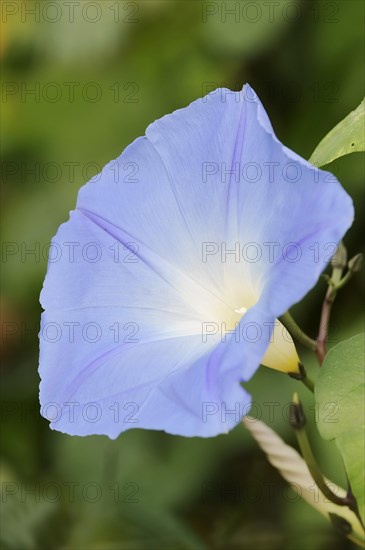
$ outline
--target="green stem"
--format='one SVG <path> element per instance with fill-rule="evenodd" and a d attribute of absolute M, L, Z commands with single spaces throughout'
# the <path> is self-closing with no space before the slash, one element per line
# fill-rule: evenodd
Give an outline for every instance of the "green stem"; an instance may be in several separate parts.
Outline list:
<path fill-rule="evenodd" d="M 363 260 L 363 256 L 360 252 L 347 262 L 347 251 L 341 242 L 332 260 L 332 272 L 331 277 L 326 277 L 329 286 L 328 287 L 322 307 L 319 331 L 317 339 L 317 346 L 316 353 L 321 367 L 327 352 L 327 343 L 329 324 L 332 306 L 338 291 L 344 287 L 353 276 L 356 273 L 361 270 Z M 346 274 L 342 276 L 347 264 L 348 270 Z"/>
<path fill-rule="evenodd" d="M 279 320 L 288 331 L 291 336 L 292 336 L 293 340 L 297 340 L 312 351 L 315 351 L 317 347 L 316 341 L 312 339 L 303 332 L 295 321 L 291 315 L 289 311 L 288 311 L 280 317 L 279 316 Z"/>
<path fill-rule="evenodd" d="M 300 381 L 313 393 L 314 393 L 314 383 L 310 377 L 308 377 L 306 370 L 303 364 L 299 363 L 298 365 L 299 371 L 298 373 L 289 373 L 290 377 Z"/>
<path fill-rule="evenodd" d="M 341 282 L 342 274 L 346 266 L 347 256 L 347 252 L 345 247 L 342 242 L 339 245 L 337 250 L 331 261 L 332 267 L 332 272 L 329 285 L 323 303 L 321 313 L 319 330 L 317 338 L 317 345 L 315 350 L 320 366 L 322 366 L 325 357 L 327 353 L 327 344 L 329 325 L 331 314 L 332 306 L 337 294 L 337 285 Z"/>
<path fill-rule="evenodd" d="M 313 393 L 314 393 L 314 383 L 307 375 L 301 380 L 304 385 Z"/>
<path fill-rule="evenodd" d="M 302 455 L 315 482 L 320 490 L 327 499 L 336 504 L 342 506 L 347 506 L 351 507 L 351 499 L 344 497 L 340 497 L 331 491 L 326 482 L 320 470 L 313 453 L 305 428 L 306 420 L 305 415 L 297 394 L 295 393 L 291 404 L 290 415 L 290 421 L 291 425 L 294 429 L 301 452 Z"/>
<path fill-rule="evenodd" d="M 334 287 L 336 292 L 346 285 L 348 281 L 352 278 L 355 273 L 356 272 L 348 271 L 340 280 Z"/>
<path fill-rule="evenodd" d="M 345 505 L 349 504 L 349 503 L 346 497 L 340 497 L 331 491 L 326 482 L 322 474 L 319 469 L 318 465 L 313 454 L 305 429 L 296 430 L 296 434 L 299 446 L 304 459 L 308 466 L 308 468 L 315 482 L 325 497 L 332 502 L 339 505 Z"/>

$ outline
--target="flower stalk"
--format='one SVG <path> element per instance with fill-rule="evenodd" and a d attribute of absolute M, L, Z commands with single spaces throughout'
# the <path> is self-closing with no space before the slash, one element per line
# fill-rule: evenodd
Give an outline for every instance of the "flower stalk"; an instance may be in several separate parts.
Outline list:
<path fill-rule="evenodd" d="M 344 287 L 355 274 L 361 270 L 363 262 L 363 256 L 360 252 L 347 262 L 347 250 L 341 242 L 331 261 L 332 269 L 332 276 L 324 275 L 327 282 L 328 286 L 324 301 L 322 306 L 318 336 L 316 340 L 309 337 L 299 326 L 293 318 L 289 310 L 279 318 L 280 321 L 287 330 L 293 339 L 312 351 L 316 353 L 320 366 L 322 365 L 327 352 L 327 346 L 328 332 L 332 306 L 339 290 Z M 347 265 L 348 270 L 343 277 L 343 272 Z M 303 382 L 307 385 L 303 378 Z"/>
<path fill-rule="evenodd" d="M 261 421 L 250 417 L 244 417 L 243 423 L 266 454 L 269 461 L 281 474 L 287 482 L 291 484 L 296 492 L 299 488 L 301 497 L 305 500 L 315 509 L 324 516 L 343 534 L 354 543 L 363 548 L 365 547 L 365 537 L 363 527 L 357 515 L 345 505 L 338 506 L 326 498 L 314 481 L 306 463 L 296 450 L 287 444 L 270 428 Z M 346 490 L 329 480 L 325 480 L 334 490 L 338 496 L 346 497 Z"/>
<path fill-rule="evenodd" d="M 331 262 L 332 266 L 332 272 L 331 277 L 327 278 L 328 287 L 322 307 L 316 352 L 321 367 L 327 352 L 327 342 L 329 325 L 332 307 L 334 301 L 337 295 L 338 290 L 344 287 L 353 276 L 353 275 L 361 270 L 363 261 L 363 256 L 361 253 L 357 254 L 347 262 L 347 250 L 341 242 Z M 348 272 L 342 276 L 347 263 Z"/>
<path fill-rule="evenodd" d="M 354 511 L 353 504 L 354 504 L 349 494 L 344 497 L 341 497 L 335 494 L 328 486 L 320 470 L 314 455 L 305 429 L 306 419 L 303 408 L 297 393 L 294 393 L 290 409 L 290 423 L 295 432 L 300 449 L 303 457 L 314 480 L 325 497 L 335 504 L 342 506 L 347 506 Z"/>
<path fill-rule="evenodd" d="M 279 320 L 288 331 L 293 340 L 296 340 L 306 347 L 312 351 L 315 351 L 317 347 L 317 342 L 304 333 L 303 331 L 295 321 L 289 311 L 288 311 L 280 317 Z"/>
<path fill-rule="evenodd" d="M 299 373 L 290 373 L 289 375 L 290 377 L 300 381 L 313 393 L 314 393 L 314 383 L 310 377 L 308 377 L 306 370 L 303 364 L 299 362 L 298 366 L 299 370 Z"/>

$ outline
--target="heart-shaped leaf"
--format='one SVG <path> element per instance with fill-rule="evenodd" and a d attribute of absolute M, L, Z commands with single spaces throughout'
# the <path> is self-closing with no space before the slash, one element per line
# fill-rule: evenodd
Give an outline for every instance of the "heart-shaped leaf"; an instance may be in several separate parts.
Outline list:
<path fill-rule="evenodd" d="M 365 109 L 365 97 L 360 105 L 345 118 L 334 127 L 322 140 L 318 145 L 309 160 L 313 164 L 319 167 L 325 165 L 342 156 L 355 152 L 360 152 L 365 150 L 365 129 L 364 125 Z"/>
<path fill-rule="evenodd" d="M 320 433 L 324 439 L 334 439 L 342 455 L 352 490 L 357 502 L 361 518 L 365 522 L 365 406 L 364 391 L 365 387 L 364 334 L 360 334 L 340 343 L 330 350 L 325 359 L 315 387 L 315 397 L 318 409 L 317 425 Z"/>

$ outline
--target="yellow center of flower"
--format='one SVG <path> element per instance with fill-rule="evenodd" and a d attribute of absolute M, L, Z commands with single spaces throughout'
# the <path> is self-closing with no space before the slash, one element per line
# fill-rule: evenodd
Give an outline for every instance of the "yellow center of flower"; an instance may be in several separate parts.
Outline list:
<path fill-rule="evenodd" d="M 293 341 L 290 335 L 284 326 L 276 319 L 274 325 L 269 345 L 265 354 L 261 361 L 264 366 L 287 373 L 299 373 L 299 358 Z M 239 339 L 245 339 L 249 342 L 253 342 L 257 341 L 261 338 L 267 338 L 271 328 L 268 324 L 262 327 L 252 325 L 251 328 L 249 322 L 245 328 L 244 321 L 240 329 Z M 249 308 L 242 306 L 233 310 L 231 315 L 221 323 L 221 328 L 222 336 L 237 329 L 239 322 Z"/>
<path fill-rule="evenodd" d="M 204 343 L 216 344 L 219 337 L 225 342 L 234 331 L 240 332 L 234 336 L 238 343 L 245 343 L 253 344 L 263 339 L 267 340 L 271 332 L 270 343 L 261 362 L 264 366 L 288 373 L 299 373 L 299 359 L 292 338 L 282 324 L 277 320 L 272 324 L 267 323 L 260 327 L 257 323 L 245 323 L 244 318 L 249 309 L 257 303 L 260 293 L 253 282 L 251 277 L 247 277 L 247 285 L 241 283 L 246 280 L 240 272 L 237 277 L 235 273 L 227 273 L 226 284 L 218 290 L 214 288 L 207 288 L 194 284 L 191 279 L 184 279 L 184 285 L 180 287 L 181 292 L 187 301 L 191 303 L 200 320 L 195 321 L 187 330 L 202 334 Z"/>

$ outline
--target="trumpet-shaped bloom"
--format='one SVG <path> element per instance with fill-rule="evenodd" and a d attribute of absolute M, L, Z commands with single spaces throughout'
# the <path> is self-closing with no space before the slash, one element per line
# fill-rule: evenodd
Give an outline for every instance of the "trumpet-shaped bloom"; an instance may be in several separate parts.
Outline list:
<path fill-rule="evenodd" d="M 41 296 L 43 309 L 40 337 L 41 413 L 51 421 L 51 428 L 75 435 L 106 434 L 113 439 L 128 428 L 156 429 L 186 436 L 212 436 L 230 430 L 249 409 L 250 397 L 240 384 L 250 379 L 260 364 L 287 372 L 296 372 L 298 359 L 293 342 L 276 319 L 311 290 L 353 218 L 352 201 L 332 174 L 317 169 L 281 144 L 275 135 L 265 110 L 252 89 L 247 84 L 240 93 L 219 89 L 148 126 L 145 136 L 135 140 L 121 155 L 80 190 L 75 210 L 53 238 L 47 274 Z"/>

